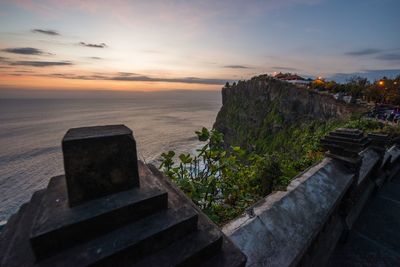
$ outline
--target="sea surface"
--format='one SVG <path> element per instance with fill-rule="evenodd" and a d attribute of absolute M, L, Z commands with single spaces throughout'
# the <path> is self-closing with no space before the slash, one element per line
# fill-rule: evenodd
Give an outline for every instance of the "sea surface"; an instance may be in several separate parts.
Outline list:
<path fill-rule="evenodd" d="M 0 221 L 6 220 L 12 213 L 16 212 L 20 205 L 29 200 L 33 192 L 45 187 L 51 177 L 64 173 L 62 160 L 61 145 L 62 137 L 69 128 L 84 126 L 118 124 L 124 124 L 131 128 L 137 143 L 138 156 L 148 163 L 158 163 L 157 160 L 162 152 L 172 150 L 179 152 L 194 152 L 195 148 L 200 144 L 197 140 L 194 132 L 202 127 L 211 128 L 221 104 L 220 91 L 203 91 L 199 92 L 187 91 L 173 91 L 171 92 L 136 93 L 122 99 L 114 98 L 107 98 L 95 99 L 91 98 L 75 99 L 0 99 Z"/>

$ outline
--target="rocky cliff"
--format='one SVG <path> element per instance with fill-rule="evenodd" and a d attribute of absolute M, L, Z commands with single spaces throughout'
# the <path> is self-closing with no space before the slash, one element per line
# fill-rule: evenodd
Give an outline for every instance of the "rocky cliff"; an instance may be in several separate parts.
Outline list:
<path fill-rule="evenodd" d="M 257 145 L 259 150 L 265 150 L 265 142 L 272 141 L 273 136 L 279 134 L 284 138 L 285 133 L 293 133 L 293 129 L 307 124 L 307 130 L 312 131 L 316 124 L 320 125 L 331 120 L 350 117 L 355 108 L 337 101 L 331 96 L 311 91 L 303 88 L 299 88 L 289 83 L 277 80 L 267 75 L 261 75 L 246 81 L 239 81 L 238 84 L 226 85 L 222 90 L 222 99 L 223 105 L 217 116 L 214 127 L 224 134 L 224 140 L 227 145 L 239 145 L 244 148 L 252 150 Z"/>

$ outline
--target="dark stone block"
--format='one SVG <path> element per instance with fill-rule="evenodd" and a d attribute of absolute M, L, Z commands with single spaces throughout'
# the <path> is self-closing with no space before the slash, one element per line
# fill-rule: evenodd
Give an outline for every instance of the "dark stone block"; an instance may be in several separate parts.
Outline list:
<path fill-rule="evenodd" d="M 135 263 L 135 267 L 142 267 L 155 266 L 159 267 L 178 266 L 196 266 L 221 252 L 221 248 L 223 239 L 222 233 L 212 225 L 199 224 L 199 230 L 181 239 L 176 241 L 172 244 L 164 249 L 152 254 L 140 261 Z M 122 267 L 131 265 L 127 260 L 126 264 L 119 265 Z M 174 258 L 170 256 L 174 254 Z"/>
<path fill-rule="evenodd" d="M 167 246 L 176 240 L 178 240 L 197 229 L 198 213 L 191 208 L 185 207 L 181 207 L 179 210 L 169 209 L 162 211 L 138 221 L 134 222 L 97 238 L 63 251 L 51 257 L 40 262 L 40 267 L 51 266 L 66 267 L 72 266 L 76 267 L 81 266 L 120 266 L 120 262 L 125 260 L 131 262 L 132 267 L 134 262 L 143 257 Z"/>
<path fill-rule="evenodd" d="M 356 138 L 351 138 L 347 137 L 339 136 L 332 135 L 332 133 L 330 133 L 324 138 L 327 140 L 342 141 L 340 142 L 355 144 L 362 144 L 364 145 L 368 143 L 369 142 L 367 138 L 366 137 Z"/>
<path fill-rule="evenodd" d="M 105 126 L 86 127 L 70 129 L 63 138 L 62 145 L 64 160 L 64 165 L 68 189 L 69 204 L 72 207 L 89 200 L 130 189 L 139 186 L 139 180 L 136 149 L 136 144 L 130 129 L 123 125 L 111 125 Z"/>
<path fill-rule="evenodd" d="M 72 208 L 68 207 L 66 184 L 64 175 L 52 178 L 39 207 L 38 212 L 31 233 L 31 243 L 37 259 L 40 260 L 51 255 L 60 250 L 68 248 L 78 243 L 83 242 L 128 223 L 137 220 L 161 210 L 167 208 L 168 202 L 167 192 L 156 189 L 146 187 L 140 188 L 136 188 L 100 198 L 87 202 Z"/>
<path fill-rule="evenodd" d="M 221 252 L 216 255 L 203 263 L 201 266 L 214 267 L 228 266 L 231 267 L 244 267 L 246 266 L 247 258 L 231 241 L 226 238 L 224 238 L 222 243 Z"/>
<path fill-rule="evenodd" d="M 379 151 L 383 153 L 386 151 L 386 147 L 388 146 L 390 139 L 388 134 L 369 133 L 368 132 L 368 137 L 371 141 L 371 145 L 374 149 Z"/>
<path fill-rule="evenodd" d="M 344 137 L 357 139 L 363 137 L 363 133 L 361 130 L 357 129 L 339 128 L 329 134 L 331 134 L 331 135 Z"/>

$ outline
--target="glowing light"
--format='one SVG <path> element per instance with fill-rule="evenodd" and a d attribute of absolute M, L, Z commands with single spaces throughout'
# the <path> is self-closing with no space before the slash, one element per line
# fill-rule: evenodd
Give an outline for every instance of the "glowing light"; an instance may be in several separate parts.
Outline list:
<path fill-rule="evenodd" d="M 380 80 L 382 81 L 379 81 L 379 85 L 382 86 L 384 85 L 384 81 Z"/>

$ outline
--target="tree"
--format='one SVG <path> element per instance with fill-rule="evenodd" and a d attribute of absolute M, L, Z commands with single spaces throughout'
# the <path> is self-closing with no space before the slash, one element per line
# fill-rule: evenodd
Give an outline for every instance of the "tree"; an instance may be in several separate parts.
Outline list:
<path fill-rule="evenodd" d="M 351 96 L 355 97 L 356 98 L 361 98 L 364 94 L 366 90 L 369 85 L 369 82 L 367 78 L 365 78 L 358 76 L 352 76 L 348 81 L 346 85 L 347 89 Z"/>

